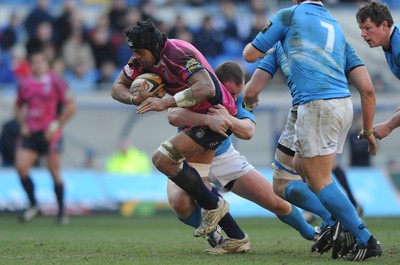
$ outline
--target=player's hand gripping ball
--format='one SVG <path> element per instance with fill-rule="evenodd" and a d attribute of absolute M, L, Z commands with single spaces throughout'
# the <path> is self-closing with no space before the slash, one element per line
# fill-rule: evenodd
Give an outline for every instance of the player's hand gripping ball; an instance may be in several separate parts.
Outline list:
<path fill-rule="evenodd" d="M 155 91 L 159 86 L 163 84 L 163 80 L 159 75 L 152 73 L 146 73 L 139 75 L 132 83 L 129 89 L 131 93 L 138 92 L 142 85 L 143 83 L 144 89 L 145 91 L 150 93 L 151 92 Z M 155 95 L 156 97 L 161 98 L 166 94 L 166 90 L 164 88 L 160 88 Z"/>

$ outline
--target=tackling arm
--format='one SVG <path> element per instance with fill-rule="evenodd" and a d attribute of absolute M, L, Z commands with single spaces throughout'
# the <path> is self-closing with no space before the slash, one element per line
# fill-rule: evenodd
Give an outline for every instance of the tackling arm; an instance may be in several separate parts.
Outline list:
<path fill-rule="evenodd" d="M 231 122 L 223 116 L 218 116 L 218 117 L 205 114 L 196 113 L 184 108 L 176 107 L 174 108 L 169 108 L 167 116 L 170 124 L 176 127 L 184 128 L 186 127 L 190 127 L 194 125 L 205 127 L 209 127 L 212 130 L 226 137 L 229 137 L 225 132 L 232 126 Z"/>
<path fill-rule="evenodd" d="M 209 109 L 208 116 L 219 117 L 223 116 L 224 117 L 230 121 L 232 125 L 231 125 L 230 129 L 236 137 L 237 137 L 244 140 L 248 140 L 252 138 L 255 132 L 256 126 L 254 122 L 247 118 L 239 119 L 229 114 L 225 107 L 219 104 Z"/>
<path fill-rule="evenodd" d="M 256 70 L 249 81 L 245 86 L 243 94 L 243 100 L 246 106 L 253 108 L 257 106 L 259 99 L 259 95 L 266 85 L 272 78 L 271 74 L 267 72 L 260 69 L 256 69 Z"/>
<path fill-rule="evenodd" d="M 400 111 L 399 113 L 400 108 L 397 108 L 395 114 L 392 115 L 389 119 L 384 122 L 374 125 L 374 134 L 376 138 L 381 140 L 382 139 L 389 135 L 393 130 L 400 126 Z"/>

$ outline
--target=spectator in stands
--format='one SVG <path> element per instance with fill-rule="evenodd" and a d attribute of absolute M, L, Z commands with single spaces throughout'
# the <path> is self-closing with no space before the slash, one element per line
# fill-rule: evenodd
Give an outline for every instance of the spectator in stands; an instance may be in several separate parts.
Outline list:
<path fill-rule="evenodd" d="M 1 30 L 0 37 L 0 48 L 1 48 L 3 52 L 11 50 L 16 44 L 25 40 L 25 30 L 23 26 L 22 26 L 20 22 L 20 18 L 17 13 L 12 13 L 9 20 L 8 24 Z"/>
<path fill-rule="evenodd" d="M 155 21 L 155 24 L 158 24 L 159 20 L 155 19 L 154 15 L 157 9 L 156 4 L 152 1 L 145 0 L 141 0 L 138 6 L 142 13 L 142 20 L 144 21 L 148 19 L 153 19 L 151 20 Z"/>
<path fill-rule="evenodd" d="M 21 44 L 17 44 L 19 45 L 14 46 L 11 52 L 12 56 L 11 68 L 13 73 L 13 78 L 15 78 L 15 82 L 16 81 L 20 80 L 28 76 L 31 72 L 29 63 L 27 57 L 27 52 L 25 46 Z"/>
<path fill-rule="evenodd" d="M 124 34 L 122 29 L 121 31 L 115 32 L 114 31 L 113 38 L 113 44 L 117 54 L 117 64 L 118 68 L 122 68 L 126 63 L 126 62 L 131 55 L 131 51 L 127 45 L 124 45 L 126 40 L 126 38 Z M 135 25 L 138 21 L 142 21 L 142 14 L 139 9 L 138 9 L 134 7 L 127 7 L 126 11 L 124 14 L 123 19 L 123 24 L 126 28 L 129 25 Z"/>
<path fill-rule="evenodd" d="M 189 32 L 191 31 L 185 20 L 181 15 L 177 15 L 175 18 L 175 20 L 174 24 L 170 29 L 168 33 L 168 37 L 172 39 L 181 39 L 177 36 L 181 34 L 180 33 L 189 31 Z"/>
<path fill-rule="evenodd" d="M 235 5 L 232 1 L 228 0 L 225 0 L 221 2 L 221 9 L 223 16 L 222 15 L 223 21 L 223 30 L 226 38 L 231 39 L 239 39 L 238 28 L 236 22 L 236 9 Z"/>
<path fill-rule="evenodd" d="M 114 0 L 109 11 L 108 12 L 108 16 L 110 23 L 110 25 L 112 32 L 121 32 L 130 24 L 126 24 L 125 17 L 126 13 L 128 12 L 128 8 L 127 4 L 125 0 Z"/>
<path fill-rule="evenodd" d="M 26 46 L 28 54 L 28 57 L 34 51 L 38 49 L 42 49 L 46 47 L 46 45 L 54 45 L 53 26 L 50 22 L 46 21 L 43 21 L 38 24 L 36 28 L 36 33 L 27 40 Z"/>
<path fill-rule="evenodd" d="M 74 64 L 71 69 L 66 70 L 64 76 L 69 86 L 73 91 L 77 93 L 81 93 L 95 91 L 96 87 L 95 88 L 97 78 L 96 71 L 92 69 L 88 69 L 86 62 L 81 59 L 74 62 Z"/>
<path fill-rule="evenodd" d="M 152 164 L 149 157 L 143 152 L 134 146 L 130 144 L 129 140 L 125 139 L 121 139 L 119 143 L 118 150 L 112 154 L 112 156 L 108 160 L 106 165 L 106 169 L 108 173 L 119 174 L 148 174 L 152 172 Z"/>
<path fill-rule="evenodd" d="M 119 73 L 119 71 L 115 63 L 111 61 L 105 61 L 101 66 L 101 67 L 98 72 L 98 76 L 96 81 L 97 83 L 97 89 L 100 90 L 108 90 L 112 85 L 114 81 L 117 77 Z"/>
<path fill-rule="evenodd" d="M 78 61 L 84 64 L 87 71 L 91 71 L 95 70 L 95 60 L 92 49 L 83 32 L 82 29 L 74 29 L 70 34 L 63 44 L 61 49 L 61 54 L 62 58 L 65 62 L 66 70 L 72 70 L 76 66 Z"/>
<path fill-rule="evenodd" d="M 109 21 L 107 16 L 103 15 L 98 20 L 94 29 L 90 33 L 89 41 L 91 45 L 95 60 L 96 69 L 100 69 L 103 62 L 106 61 L 114 61 L 117 65 L 118 61 L 117 54 L 111 41 L 111 33 Z"/>
<path fill-rule="evenodd" d="M 213 62 L 218 56 L 222 54 L 223 51 L 224 33 L 216 28 L 212 17 L 207 15 L 203 18 L 201 27 L 194 35 L 194 45 L 207 59 L 213 67 Z"/>
<path fill-rule="evenodd" d="M 5 84 L 10 84 L 12 85 L 16 83 L 16 78 L 13 67 L 13 58 L 14 48 L 19 42 L 23 41 L 24 33 L 25 33 L 24 29 L 20 23 L 19 16 L 15 13 L 11 13 L 8 24 L 0 30 L 0 83 Z"/>
<path fill-rule="evenodd" d="M 57 35 L 57 41 L 58 45 L 62 45 L 67 38 L 71 35 L 72 29 L 72 25 L 73 17 L 79 12 L 77 8 L 76 1 L 74 0 L 66 0 L 63 4 L 62 12 L 55 20 L 55 27 Z"/>
<path fill-rule="evenodd" d="M 49 22 L 47 23 L 53 24 L 54 22 L 54 18 L 50 13 L 48 10 L 49 4 L 49 0 L 38 0 L 36 5 L 33 10 L 30 11 L 26 17 L 24 24 L 26 30 L 28 34 L 28 39 L 33 39 L 37 33 L 37 29 L 38 25 L 44 22 Z"/>

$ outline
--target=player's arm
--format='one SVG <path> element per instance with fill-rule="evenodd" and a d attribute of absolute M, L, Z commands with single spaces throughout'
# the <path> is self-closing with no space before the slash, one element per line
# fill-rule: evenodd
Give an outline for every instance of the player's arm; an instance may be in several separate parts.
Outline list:
<path fill-rule="evenodd" d="M 190 107 L 209 99 L 215 96 L 215 92 L 216 93 L 214 84 L 207 70 L 203 69 L 195 73 L 187 79 L 187 84 L 189 88 L 179 92 L 172 97 L 166 97 L 161 99 L 152 97 L 145 100 L 137 109 L 137 113 L 141 114 L 145 113 L 149 111 L 162 111 L 169 108 L 174 107 Z"/>
<path fill-rule="evenodd" d="M 49 125 L 46 131 L 45 135 L 47 139 L 51 139 L 56 132 L 65 125 L 66 122 L 71 119 L 74 114 L 76 110 L 76 105 L 73 96 L 72 92 L 67 87 L 64 93 L 66 94 L 62 97 L 65 99 L 62 101 L 61 111 L 57 118 L 52 121 Z"/>
<path fill-rule="evenodd" d="M 223 116 L 218 117 L 205 114 L 196 113 L 184 108 L 176 107 L 174 108 L 169 108 L 167 116 L 170 124 L 176 127 L 182 128 L 189 127 L 195 125 L 203 127 L 208 127 L 215 132 L 219 133 L 224 136 L 227 137 L 226 131 L 232 126 L 231 122 Z"/>
<path fill-rule="evenodd" d="M 265 53 L 255 48 L 252 43 L 248 43 L 245 47 L 243 51 L 243 58 L 248 62 L 255 62 L 261 58 L 265 56 Z"/>
<path fill-rule="evenodd" d="M 209 116 L 218 117 L 222 116 L 224 117 L 230 121 L 232 125 L 231 125 L 230 129 L 235 136 L 239 138 L 244 140 L 248 140 L 252 138 L 255 132 L 256 126 L 254 122 L 247 118 L 241 119 L 239 119 L 229 114 L 225 107 L 219 104 L 215 106 L 213 107 L 215 108 L 210 108 L 208 114 Z"/>
<path fill-rule="evenodd" d="M 384 138 L 390 134 L 393 130 L 400 126 L 400 111 L 399 113 L 400 108 L 400 106 L 398 109 L 397 107 L 395 114 L 389 118 L 389 119 L 384 122 L 376 124 L 373 128 L 375 137 L 380 140 Z"/>
<path fill-rule="evenodd" d="M 121 71 L 116 79 L 113 84 L 111 94 L 112 98 L 122 103 L 127 104 L 134 104 L 133 101 L 134 94 L 130 93 L 129 88 L 132 82 L 132 80 L 126 77 L 123 70 L 121 70 Z"/>
<path fill-rule="evenodd" d="M 361 138 L 366 138 L 369 142 L 369 151 L 373 154 L 371 155 L 376 155 L 377 150 L 377 146 L 375 138 L 372 132 L 374 115 L 376 110 L 376 99 L 373 85 L 371 79 L 367 70 L 365 66 L 359 66 L 354 69 L 349 73 L 348 78 L 351 83 L 355 86 L 358 91 L 360 95 L 363 120 L 363 129 L 359 136 Z"/>
<path fill-rule="evenodd" d="M 30 134 L 30 130 L 27 123 L 26 114 L 27 110 L 27 106 L 26 102 L 24 98 L 24 94 L 22 91 L 21 84 L 18 84 L 18 87 L 17 96 L 14 108 L 15 118 L 20 127 L 20 134 L 23 136 L 27 136 Z"/>
<path fill-rule="evenodd" d="M 58 119 L 59 124 L 61 127 L 69 120 L 70 120 L 75 113 L 76 111 L 76 105 L 74 97 L 72 92 L 69 88 L 66 92 L 66 98 L 65 96 L 66 101 L 63 107 L 63 112 L 62 110 L 61 114 Z"/>
<path fill-rule="evenodd" d="M 243 94 L 243 100 L 246 106 L 252 109 L 253 108 L 257 106 L 259 99 L 259 95 L 266 85 L 272 78 L 271 74 L 258 68 L 254 73 L 249 81 L 245 86 Z"/>
<path fill-rule="evenodd" d="M 30 134 L 30 131 L 28 126 L 26 122 L 26 104 L 21 104 L 17 103 L 16 105 L 15 103 L 15 110 L 14 108 L 15 113 L 15 117 L 21 129 L 20 133 L 21 133 L 22 136 L 26 136 Z"/>

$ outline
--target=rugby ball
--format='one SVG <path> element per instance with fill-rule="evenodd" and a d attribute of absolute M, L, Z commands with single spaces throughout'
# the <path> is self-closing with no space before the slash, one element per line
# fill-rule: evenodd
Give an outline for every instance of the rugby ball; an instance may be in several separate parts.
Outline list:
<path fill-rule="evenodd" d="M 135 78 L 131 85 L 129 89 L 131 93 L 136 92 L 138 91 L 143 82 L 146 82 L 145 89 L 146 91 L 151 92 L 153 91 L 159 86 L 163 83 L 163 79 L 158 75 L 153 73 L 144 73 Z"/>

